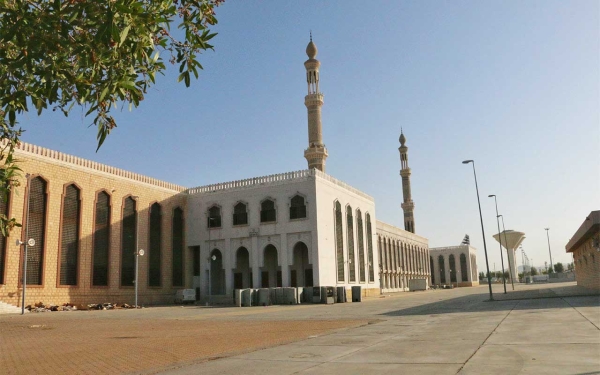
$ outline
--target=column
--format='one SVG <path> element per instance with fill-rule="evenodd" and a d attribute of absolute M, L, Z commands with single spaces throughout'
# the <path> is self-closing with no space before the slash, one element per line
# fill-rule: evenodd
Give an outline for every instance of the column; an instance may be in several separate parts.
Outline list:
<path fill-rule="evenodd" d="M 233 296 L 233 273 L 232 266 L 233 268 L 232 256 L 232 252 L 230 246 L 230 239 L 226 238 L 224 241 L 224 246 L 222 255 L 223 257 L 223 265 L 225 272 L 225 290 L 227 296 Z"/>
<path fill-rule="evenodd" d="M 260 250 L 258 247 L 258 237 L 254 236 L 251 239 L 250 258 L 252 272 L 253 288 L 261 288 L 260 262 Z"/>
<path fill-rule="evenodd" d="M 290 287 L 290 265 L 292 265 L 288 261 L 289 256 L 288 252 L 287 233 L 282 233 L 280 239 L 280 245 L 281 249 L 280 253 L 281 255 L 281 259 L 279 259 L 281 268 L 282 276 L 282 287 Z"/>

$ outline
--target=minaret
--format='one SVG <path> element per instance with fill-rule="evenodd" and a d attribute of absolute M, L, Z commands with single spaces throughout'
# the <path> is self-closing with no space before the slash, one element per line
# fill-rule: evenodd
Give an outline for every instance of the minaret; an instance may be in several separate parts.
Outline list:
<path fill-rule="evenodd" d="M 404 201 L 401 206 L 404 212 L 404 222 L 405 230 L 415 234 L 414 213 L 414 205 L 411 194 L 410 177 L 411 171 L 408 165 L 408 157 L 407 153 L 408 149 L 405 145 L 406 139 L 402 131 L 399 140 L 401 145 L 399 148 L 401 164 L 400 174 L 402 178 L 403 195 Z"/>
<path fill-rule="evenodd" d="M 309 45 L 307 45 L 306 52 L 309 58 L 304 64 L 307 72 L 308 95 L 305 96 L 305 103 L 308 113 L 308 138 L 309 142 L 308 147 L 304 152 L 304 155 L 307 160 L 309 169 L 315 168 L 325 173 L 325 161 L 328 154 L 322 139 L 321 108 L 323 104 L 323 95 L 319 90 L 319 72 L 320 62 L 315 59 L 318 52 L 315 44 L 313 43 L 311 34 Z"/>

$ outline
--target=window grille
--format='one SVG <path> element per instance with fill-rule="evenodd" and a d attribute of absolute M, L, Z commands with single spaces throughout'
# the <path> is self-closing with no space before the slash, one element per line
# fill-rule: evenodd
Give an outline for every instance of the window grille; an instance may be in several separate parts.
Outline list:
<path fill-rule="evenodd" d="M 291 200 L 290 211 L 290 220 L 294 219 L 307 218 L 305 201 L 303 197 L 299 195 L 295 195 Z"/>
<path fill-rule="evenodd" d="M 6 253 L 6 246 L 7 242 L 5 237 L 0 230 L 0 284 L 4 284 L 5 282 Z M 8 210 L 9 206 L 8 203 L 10 200 L 10 191 L 6 191 L 6 195 L 0 194 L 0 213 L 6 217 L 8 217 Z M 4 170 L 0 169 L 0 177 L 4 177 Z"/>
<path fill-rule="evenodd" d="M 261 205 L 261 223 L 266 222 L 275 222 L 276 220 L 276 211 L 274 202 L 271 200 L 265 200 Z"/>
<path fill-rule="evenodd" d="M 216 206 L 214 206 L 209 209 L 209 213 L 207 221 L 208 221 L 208 227 L 211 228 L 216 228 L 221 227 L 221 211 L 220 207 Z"/>
<path fill-rule="evenodd" d="M 347 232 L 348 254 L 349 261 L 348 259 L 349 281 L 354 282 L 356 281 L 355 270 L 355 266 L 354 261 L 355 263 L 354 242 L 354 227 L 352 209 L 350 206 L 346 206 Z"/>
<path fill-rule="evenodd" d="M 63 199 L 62 226 L 61 231 L 60 278 L 60 285 L 77 285 L 78 263 L 79 242 L 80 220 L 80 190 L 74 185 L 69 185 L 66 189 L 66 193 Z"/>
<path fill-rule="evenodd" d="M 149 238 L 150 240 L 148 258 L 148 285 L 152 287 L 157 287 L 161 286 L 161 250 L 162 228 L 162 212 L 160 204 L 154 203 L 150 209 L 150 215 Z"/>
<path fill-rule="evenodd" d="M 123 212 L 122 229 L 121 263 L 121 286 L 133 286 L 135 278 L 135 268 L 137 225 L 137 219 L 136 202 L 131 196 L 125 199 Z"/>
<path fill-rule="evenodd" d="M 466 258 L 465 254 L 461 254 L 460 256 L 460 260 L 461 276 L 463 282 L 467 282 L 468 281 L 468 277 L 467 266 Z"/>
<path fill-rule="evenodd" d="M 372 235 L 372 230 L 370 216 L 369 214 L 366 214 L 367 236 L 368 259 L 369 271 L 369 282 L 374 282 L 375 280 L 373 252 Z"/>
<path fill-rule="evenodd" d="M 28 247 L 27 266 L 27 284 L 32 285 L 42 285 L 45 237 L 46 226 L 47 186 L 47 182 L 40 177 L 35 177 L 30 181 L 29 208 L 27 223 L 28 236 L 27 240 L 32 237 L 35 241 L 35 246 Z"/>
<path fill-rule="evenodd" d="M 343 245 L 342 214 L 341 205 L 338 200 L 335 203 L 335 224 L 336 246 L 337 268 L 337 278 L 339 282 L 344 282 L 345 278 L 344 269 L 344 258 Z"/>
<path fill-rule="evenodd" d="M 172 286 L 183 286 L 183 241 L 184 233 L 183 210 L 178 207 L 173 211 L 172 228 L 172 278 Z"/>
<path fill-rule="evenodd" d="M 360 282 L 366 282 L 365 267 L 364 241 L 362 213 L 358 209 L 356 214 L 357 220 L 357 231 L 358 245 L 359 267 L 359 278 Z"/>
<path fill-rule="evenodd" d="M 244 225 L 248 224 L 248 217 L 246 204 L 245 204 L 241 202 L 234 206 L 233 223 L 233 225 Z"/>
<path fill-rule="evenodd" d="M 95 213 L 93 253 L 93 273 L 92 280 L 94 286 L 108 286 L 109 262 L 110 232 L 110 196 L 105 192 L 99 192 L 96 201 Z"/>

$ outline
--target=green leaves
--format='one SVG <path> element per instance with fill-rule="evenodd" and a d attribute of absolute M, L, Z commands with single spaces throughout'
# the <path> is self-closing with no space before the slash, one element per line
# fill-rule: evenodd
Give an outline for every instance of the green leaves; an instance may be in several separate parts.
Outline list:
<path fill-rule="evenodd" d="M 216 34 L 210 32 L 209 27 L 217 23 L 213 10 L 224 0 L 114 0 L 108 1 L 86 0 L 0 0 L 0 142 L 0 166 L 6 173 L 0 177 L 0 185 L 9 190 L 18 179 L 18 169 L 12 156 L 22 130 L 16 128 L 18 115 L 28 111 L 28 103 L 32 104 L 40 116 L 45 109 L 61 110 L 66 116 L 75 105 L 83 107 L 97 129 L 98 150 L 117 123 L 109 112 L 120 103 L 128 103 L 130 108 L 140 105 L 149 87 L 155 84 L 156 73 L 164 73 L 166 66 L 163 56 L 171 63 L 179 65 L 179 81 L 190 87 L 192 74 L 197 79 L 202 68 L 198 60 L 201 53 L 214 47 L 208 43 Z M 0 230 L 17 223 L 0 217 Z M 171 25 L 176 25 L 177 32 L 171 33 Z"/>

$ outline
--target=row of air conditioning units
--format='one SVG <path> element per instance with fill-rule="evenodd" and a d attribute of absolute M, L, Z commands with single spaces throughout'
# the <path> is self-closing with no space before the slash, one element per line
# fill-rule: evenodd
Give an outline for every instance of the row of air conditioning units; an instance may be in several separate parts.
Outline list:
<path fill-rule="evenodd" d="M 249 289 L 234 289 L 234 305 L 240 307 L 280 305 L 291 305 L 307 303 L 320 304 L 344 303 L 348 301 L 347 295 L 345 287 L 319 287 L 283 287 L 271 288 Z M 361 286 L 352 286 L 351 299 L 352 302 L 362 302 L 362 290 Z"/>

